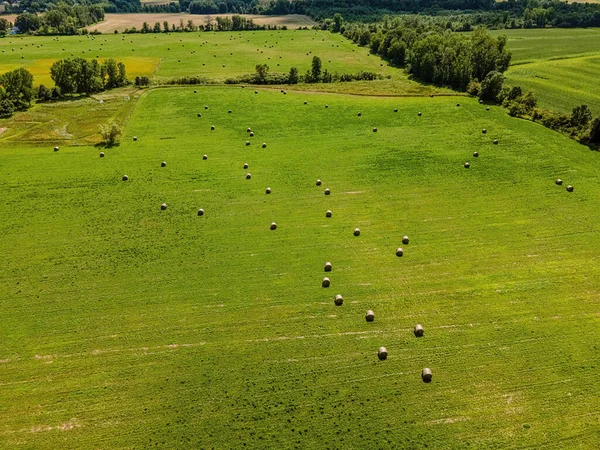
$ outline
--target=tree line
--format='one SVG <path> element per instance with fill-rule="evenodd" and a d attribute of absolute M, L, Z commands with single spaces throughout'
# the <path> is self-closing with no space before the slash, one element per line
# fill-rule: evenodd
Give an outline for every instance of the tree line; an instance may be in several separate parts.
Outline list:
<path fill-rule="evenodd" d="M 47 11 L 39 15 L 35 13 L 25 12 L 18 15 L 14 25 L 18 28 L 20 33 L 27 33 L 43 35 L 72 35 L 79 34 L 79 29 L 104 20 L 104 9 L 99 5 L 82 5 L 76 4 L 72 6 L 64 2 L 60 2 L 55 5 L 50 6 Z"/>
<path fill-rule="evenodd" d="M 36 90 L 33 86 L 33 75 L 23 67 L 0 75 L 0 117 L 9 117 L 16 111 L 26 110 L 31 106 L 31 102 L 36 99 L 40 102 L 62 99 L 69 94 L 88 95 L 114 88 L 125 86 L 128 82 L 125 65 L 112 59 L 108 59 L 100 63 L 96 59 L 88 60 L 79 57 L 71 59 L 64 59 L 56 61 L 50 68 L 50 75 L 56 86 L 50 89 L 41 84 Z"/>

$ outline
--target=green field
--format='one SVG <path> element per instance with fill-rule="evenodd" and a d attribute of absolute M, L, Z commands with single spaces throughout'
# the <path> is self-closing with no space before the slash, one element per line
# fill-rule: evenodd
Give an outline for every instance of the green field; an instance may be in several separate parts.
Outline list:
<path fill-rule="evenodd" d="M 253 73 L 257 64 L 268 64 L 271 72 L 288 73 L 291 67 L 297 67 L 302 75 L 310 69 L 313 56 L 320 56 L 324 69 L 330 72 L 351 73 L 362 71 L 375 72 L 390 78 L 365 85 L 354 84 L 353 89 L 370 93 L 422 94 L 436 91 L 443 92 L 447 90 L 424 86 L 409 79 L 403 71 L 390 67 L 380 59 L 369 54 L 368 49 L 359 47 L 339 35 L 328 32 L 311 30 L 295 30 L 291 31 L 275 31 L 198 33 L 107 35 L 93 36 L 8 38 L 0 40 L 0 74 L 22 66 L 33 72 L 35 83 L 51 85 L 50 68 L 56 59 L 79 56 L 86 58 L 115 58 L 125 62 L 130 78 L 140 75 L 152 76 L 158 82 L 177 76 L 202 76 L 221 83 L 227 78 Z M 317 86 L 316 89 L 335 89 L 335 86 Z"/>
<path fill-rule="evenodd" d="M 492 32 L 497 35 L 502 34 L 508 37 L 508 49 L 513 53 L 512 64 L 506 74 L 508 84 L 521 86 L 525 90 L 533 90 L 537 95 L 539 105 L 544 108 L 569 114 L 573 107 L 583 104 L 589 105 L 595 115 L 600 114 L 600 91 L 599 87 L 600 73 L 600 29 L 589 29 L 505 30 Z"/>
<path fill-rule="evenodd" d="M 33 136 L 27 144 L 9 136 L 0 142 L 1 195 L 0 336 L 0 448 L 70 448 L 596 448 L 600 431 L 598 316 L 600 189 L 597 154 L 539 125 L 508 117 L 499 107 L 488 110 L 473 99 L 429 98 L 381 98 L 330 94 L 233 87 L 151 89 L 138 99 L 120 146 L 103 150 L 88 146 L 67 146 Z M 333 263 L 330 288 L 320 287 L 325 261 Z M 425 385 L 419 377 L 423 366 L 433 369 L 433 382 Z M 404 234 L 411 238 L 401 258 L 394 255 Z M 377 348 L 383 344 L 390 351 L 387 361 L 377 361 Z M 424 324 L 425 337 L 417 339 L 411 332 L 416 323 Z M 373 324 L 363 319 L 368 308 L 376 312 Z M 343 294 L 344 306 L 334 307 L 334 295 Z M 108 116 L 121 110 L 107 100 Z"/>

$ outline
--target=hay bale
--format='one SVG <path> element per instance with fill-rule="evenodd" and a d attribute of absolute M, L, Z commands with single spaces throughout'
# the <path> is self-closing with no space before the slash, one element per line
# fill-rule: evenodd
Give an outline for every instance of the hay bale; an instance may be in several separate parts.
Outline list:
<path fill-rule="evenodd" d="M 330 279 L 328 277 L 324 277 L 322 281 L 322 287 L 327 288 L 330 286 Z"/>
<path fill-rule="evenodd" d="M 422 116 L 422 113 L 420 112 L 418 112 L 418 116 Z"/>
<path fill-rule="evenodd" d="M 397 107 L 395 110 L 394 108 L 394 113 L 397 113 L 398 111 Z"/>
<path fill-rule="evenodd" d="M 253 92 L 256 94 L 258 94 L 258 91 L 256 90 Z"/>
<path fill-rule="evenodd" d="M 479 104 L 483 104 L 483 100 L 480 99 L 479 102 Z"/>
<path fill-rule="evenodd" d="M 55 152 L 59 151 L 59 147 L 57 146 L 55 146 L 54 149 Z"/>
<path fill-rule="evenodd" d="M 489 111 L 490 109 L 490 107 L 486 107 L 486 111 Z"/>
<path fill-rule="evenodd" d="M 568 185 L 566 189 L 568 192 L 572 192 L 574 191 L 574 187 L 570 185 Z"/>
<path fill-rule="evenodd" d="M 167 204 L 165 203 L 164 202 L 161 206 L 161 210 L 166 210 L 167 208 Z"/>
<path fill-rule="evenodd" d="M 335 296 L 335 298 L 334 302 L 336 306 L 342 306 L 344 301 L 342 295 L 339 294 Z"/>
<path fill-rule="evenodd" d="M 166 167 L 167 163 L 164 161 L 161 162 L 161 167 Z"/>
<path fill-rule="evenodd" d="M 328 104 L 327 105 L 326 103 L 325 108 L 328 108 Z"/>
<path fill-rule="evenodd" d="M 304 105 L 307 105 L 307 101 L 304 101 Z"/>
<path fill-rule="evenodd" d="M 330 191 L 327 187 L 327 190 L 326 188 L 324 192 L 325 194 L 326 195 L 330 195 Z"/>
<path fill-rule="evenodd" d="M 194 94 L 198 93 L 197 92 L 197 90 L 194 90 Z"/>
<path fill-rule="evenodd" d="M 373 129 L 373 132 L 377 132 L 377 128 L 375 126 Z"/>
<path fill-rule="evenodd" d="M 322 183 L 320 179 L 317 179 L 316 184 L 318 186 L 320 186 Z"/>
<path fill-rule="evenodd" d="M 211 130 L 215 130 L 215 126 L 213 124 L 211 127 Z"/>
<path fill-rule="evenodd" d="M 382 346 L 383 347 L 379 347 L 378 352 L 378 358 L 381 360 L 386 360 L 388 355 L 387 350 L 386 348 Z"/>
<path fill-rule="evenodd" d="M 409 243 L 409 237 L 405 235 L 404 237 L 403 235 L 402 242 L 404 245 L 408 245 Z"/>
<path fill-rule="evenodd" d="M 247 130 L 248 134 L 249 133 L 252 131 L 250 127 L 248 127 Z"/>
<path fill-rule="evenodd" d="M 207 160 L 208 158 L 207 154 L 204 154 L 203 156 L 203 160 Z"/>
<path fill-rule="evenodd" d="M 271 193 L 271 189 L 272 188 L 268 187 L 265 192 L 266 194 L 270 194 Z"/>
<path fill-rule="evenodd" d="M 246 141 L 246 146 L 250 146 L 250 141 Z"/>
<path fill-rule="evenodd" d="M 262 146 L 263 149 L 267 147 L 267 144 L 265 143 L 263 143 Z"/>
<path fill-rule="evenodd" d="M 252 132 L 250 132 L 249 136 L 252 137 L 254 137 L 254 133 Z"/>
<path fill-rule="evenodd" d="M 101 158 L 105 156 L 104 152 L 100 152 L 100 156 Z"/>
<path fill-rule="evenodd" d="M 432 373 L 431 369 L 428 368 L 424 368 L 422 371 L 422 380 L 427 383 L 431 382 L 432 378 Z"/>
<path fill-rule="evenodd" d="M 414 333 L 416 337 L 422 337 L 424 333 L 424 330 L 421 324 L 416 324 L 414 328 Z"/>
<path fill-rule="evenodd" d="M 204 215 L 204 211 L 201 207 L 198 211 L 197 215 L 199 216 L 203 216 Z"/>
<path fill-rule="evenodd" d="M 354 233 L 353 231 L 354 236 L 358 236 L 360 235 L 360 231 L 359 228 L 355 228 Z"/>
<path fill-rule="evenodd" d="M 497 145 L 498 144 L 498 140 L 496 138 L 493 142 L 494 145 Z"/>
<path fill-rule="evenodd" d="M 208 108 L 207 104 L 206 106 L 205 104 L 204 109 L 207 110 Z"/>
<path fill-rule="evenodd" d="M 484 127 L 484 129 L 482 129 L 482 133 L 485 134 L 487 133 L 487 131 Z"/>
<path fill-rule="evenodd" d="M 137 141 L 137 136 L 134 136 L 133 139 L 133 141 Z"/>
<path fill-rule="evenodd" d="M 324 266 L 324 271 L 326 272 L 330 272 L 332 269 L 332 264 L 330 262 L 326 262 Z"/>
<path fill-rule="evenodd" d="M 455 106 L 460 107 L 460 103 L 456 103 L 458 104 Z"/>
<path fill-rule="evenodd" d="M 271 231 L 272 230 L 275 230 L 277 228 L 277 224 L 274 222 L 272 222 L 270 226 Z"/>
<path fill-rule="evenodd" d="M 128 177 L 127 175 L 123 175 L 122 177 L 122 181 L 128 181 Z"/>
<path fill-rule="evenodd" d="M 403 256 L 403 249 L 399 247 L 399 248 L 396 249 L 396 256 L 401 257 Z"/>
<path fill-rule="evenodd" d="M 202 116 L 200 112 L 199 114 L 198 112 L 197 117 L 201 117 Z"/>
<path fill-rule="evenodd" d="M 564 182 L 560 179 L 558 179 L 554 182 L 558 185 L 562 185 L 563 183 Z"/>
<path fill-rule="evenodd" d="M 464 167 L 468 169 L 469 167 L 470 169 L 470 164 L 469 162 L 465 162 L 464 165 Z"/>
<path fill-rule="evenodd" d="M 232 112 L 232 110 L 228 110 L 228 113 L 231 114 Z"/>
<path fill-rule="evenodd" d="M 332 217 L 332 212 L 331 210 L 327 210 L 326 213 L 326 217 L 328 218 Z"/>
<path fill-rule="evenodd" d="M 251 177 L 252 177 L 250 173 L 247 173 L 246 175 L 246 179 L 251 179 Z"/>
<path fill-rule="evenodd" d="M 243 167 L 244 169 L 248 169 L 249 166 L 248 163 L 244 163 Z"/>
<path fill-rule="evenodd" d="M 365 318 L 367 322 L 373 322 L 374 320 L 374 312 L 372 310 L 368 310 L 366 314 Z"/>
<path fill-rule="evenodd" d="M 361 112 L 358 112 L 357 116 L 360 117 L 361 117 L 362 113 L 361 115 Z"/>
<path fill-rule="evenodd" d="M 478 157 L 479 155 L 479 153 L 475 151 L 473 154 L 474 157 Z"/>

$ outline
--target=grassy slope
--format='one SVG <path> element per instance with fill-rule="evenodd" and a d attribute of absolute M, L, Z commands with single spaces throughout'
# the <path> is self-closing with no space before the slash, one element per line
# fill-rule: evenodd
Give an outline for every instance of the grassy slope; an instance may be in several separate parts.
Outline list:
<path fill-rule="evenodd" d="M 536 92 L 541 107 L 557 111 L 568 113 L 577 105 L 587 104 L 597 116 L 600 112 L 600 94 L 598 90 L 598 80 L 600 76 L 600 29 L 551 29 L 547 30 L 505 30 L 493 32 L 497 34 L 504 34 L 509 37 L 508 48 L 513 54 L 512 66 L 506 74 L 508 83 Z"/>
<path fill-rule="evenodd" d="M 101 160 L 96 149 L 2 146 L 0 253 L 6 256 L 0 270 L 1 374 L 0 442 L 2 447 L 61 448 L 185 447 L 318 448 L 423 448 L 595 448 L 598 435 L 598 325 L 599 183 L 597 155 L 556 133 L 465 99 L 459 109 L 451 99 L 377 99 L 333 95 L 227 88 L 155 89 L 139 101 L 122 143 Z M 332 288 L 320 288 L 324 261 L 333 262 Z M 434 369 L 434 383 L 423 385 L 418 374 L 425 365 Z M 412 237 L 402 259 L 393 254 L 404 233 Z M 410 330 L 417 321 L 425 325 L 426 337 L 416 340 Z M 552 182 L 557 176 L 577 187 L 572 195 Z M 389 360 L 378 363 L 375 352 L 379 345 L 388 346 Z M 376 311 L 374 324 L 363 321 L 367 308 Z M 332 306 L 337 292 L 345 295 L 344 307 Z M 243 162 L 249 162 L 253 179 L 245 180 Z M 206 209 L 206 217 L 196 217 L 197 207 Z M 351 236 L 356 225 L 363 231 L 359 238 Z M 333 219 L 324 219 L 325 209 L 333 209 Z M 249 125 L 257 135 L 248 139 Z"/>

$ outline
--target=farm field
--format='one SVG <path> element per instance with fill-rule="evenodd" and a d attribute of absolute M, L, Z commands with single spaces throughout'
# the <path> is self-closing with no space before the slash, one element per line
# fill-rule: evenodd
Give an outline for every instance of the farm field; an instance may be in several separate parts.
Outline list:
<path fill-rule="evenodd" d="M 177 76 L 202 76 L 218 82 L 230 77 L 253 73 L 257 64 L 268 64 L 271 72 L 289 72 L 290 67 L 297 67 L 302 74 L 310 69 L 313 56 L 320 56 L 324 69 L 330 72 L 351 73 L 362 71 L 375 72 L 391 78 L 370 83 L 346 83 L 342 90 L 372 93 L 423 95 L 431 92 L 448 93 L 446 89 L 425 86 L 409 79 L 404 71 L 388 66 L 378 57 L 370 56 L 367 49 L 359 47 L 341 36 L 329 32 L 312 30 L 278 31 L 194 33 L 112 35 L 61 37 L 36 37 L 10 38 L 0 40 L 0 73 L 23 66 L 32 72 L 35 84 L 53 85 L 49 74 L 51 65 L 58 59 L 74 56 L 89 58 L 115 58 L 125 63 L 130 78 L 140 75 L 154 76 L 159 82 Z M 339 89 L 339 86 L 317 86 L 310 89 Z"/>
<path fill-rule="evenodd" d="M 120 13 L 110 14 L 105 14 L 105 21 L 87 27 L 89 31 L 97 30 L 103 33 L 111 33 L 116 30 L 121 32 L 128 28 L 135 27 L 140 30 L 144 22 L 148 22 L 152 27 L 155 22 L 160 22 L 162 28 L 162 23 L 166 21 L 177 26 L 182 19 L 186 25 L 189 20 L 193 21 L 195 25 L 204 25 L 208 17 L 215 21 L 216 17 L 231 17 L 232 14 L 207 14 L 203 15 L 182 13 L 138 13 L 134 14 Z M 251 19 L 258 25 L 270 25 L 285 26 L 291 29 L 314 26 L 316 23 L 310 16 L 290 14 L 292 15 L 274 16 L 240 14 L 240 16 Z M 162 4 L 170 2 L 146 2 L 146 4 Z"/>
<path fill-rule="evenodd" d="M 496 35 L 505 34 L 508 38 L 507 48 L 513 53 L 512 65 L 506 73 L 508 85 L 520 85 L 523 89 L 536 91 L 540 107 L 569 114 L 573 107 L 586 103 L 596 115 L 600 112 L 600 92 L 598 88 L 598 79 L 600 79 L 600 29 L 584 29 L 513 30 L 492 31 Z"/>
<path fill-rule="evenodd" d="M 384 98 L 232 87 L 153 88 L 138 99 L 119 147 L 66 146 L 33 137 L 27 142 L 1 141 L 1 264 L 0 443 L 1 448 L 486 448 L 595 448 L 600 428 L 598 364 L 600 219 L 598 155 L 563 136 L 470 99 L 434 98 Z M 419 376 L 424 366 L 433 369 L 433 382 L 424 384 Z M 424 325 L 425 336 L 417 339 L 411 331 L 417 322 Z M 390 352 L 386 361 L 377 360 L 377 348 L 383 345 Z M 344 295 L 344 306 L 333 305 L 336 293 Z M 375 322 L 364 321 L 368 309 L 375 312 Z M 320 287 L 324 275 L 332 279 L 330 288 Z M 334 266 L 328 274 L 322 270 L 327 260 Z"/>

